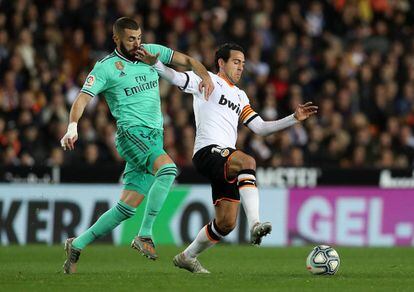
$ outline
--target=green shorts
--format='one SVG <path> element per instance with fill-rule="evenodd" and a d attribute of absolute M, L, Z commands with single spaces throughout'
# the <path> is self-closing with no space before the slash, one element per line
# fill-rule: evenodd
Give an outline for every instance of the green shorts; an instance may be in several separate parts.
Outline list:
<path fill-rule="evenodd" d="M 147 194 L 154 180 L 153 167 L 155 161 L 160 155 L 167 154 L 163 148 L 163 131 L 159 129 L 155 129 L 142 126 L 134 126 L 125 130 L 121 127 L 118 127 L 115 144 L 118 152 L 126 161 L 126 166 L 123 175 L 124 190 L 133 190 L 143 195 Z"/>

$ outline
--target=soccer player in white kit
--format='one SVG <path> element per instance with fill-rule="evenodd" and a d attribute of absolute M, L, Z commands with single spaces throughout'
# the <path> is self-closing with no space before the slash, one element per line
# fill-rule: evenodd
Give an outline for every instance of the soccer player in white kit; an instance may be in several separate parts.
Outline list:
<path fill-rule="evenodd" d="M 193 103 L 196 126 L 196 134 L 193 158 L 193 163 L 199 172 L 211 180 L 213 203 L 215 207 L 215 218 L 201 229 L 193 242 L 181 253 L 175 256 L 173 261 L 176 266 L 194 273 L 210 273 L 200 263 L 197 258 L 201 252 L 214 245 L 227 235 L 235 228 L 240 198 L 246 214 L 250 231 L 252 244 L 260 245 L 262 237 L 271 232 L 271 224 L 267 222 L 261 223 L 259 219 L 259 196 L 255 177 L 256 164 L 254 158 L 240 150 L 235 149 L 237 137 L 237 128 L 240 121 L 255 133 L 261 135 L 267 135 L 286 128 L 306 119 L 317 112 L 317 107 L 310 102 L 298 106 L 293 114 L 277 121 L 264 121 L 251 107 L 246 93 L 235 85 L 240 80 L 244 68 L 245 60 L 243 49 L 236 44 L 226 43 L 217 50 L 215 57 L 215 62 L 218 74 L 209 73 L 216 87 L 207 101 L 199 90 L 200 78 L 192 72 L 178 72 L 164 65 L 158 61 L 155 66 L 160 76 L 177 86 L 185 92 L 193 94 Z"/>

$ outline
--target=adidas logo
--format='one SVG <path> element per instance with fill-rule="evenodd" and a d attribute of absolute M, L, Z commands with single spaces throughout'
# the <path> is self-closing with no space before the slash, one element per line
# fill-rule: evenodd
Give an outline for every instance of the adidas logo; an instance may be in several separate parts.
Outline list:
<path fill-rule="evenodd" d="M 122 77 L 126 75 L 126 72 L 125 74 L 122 70 L 121 73 L 120 72 L 119 77 Z"/>

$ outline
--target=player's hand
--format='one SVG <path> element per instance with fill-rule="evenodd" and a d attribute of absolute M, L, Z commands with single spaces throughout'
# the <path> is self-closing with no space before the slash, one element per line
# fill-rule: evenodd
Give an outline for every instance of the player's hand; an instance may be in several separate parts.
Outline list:
<path fill-rule="evenodd" d="M 302 121 L 317 113 L 318 108 L 319 107 L 312 104 L 314 103 L 310 102 L 308 102 L 304 104 L 299 104 L 295 111 L 294 116 L 298 121 Z"/>
<path fill-rule="evenodd" d="M 205 78 L 200 82 L 199 87 L 200 92 L 204 92 L 204 96 L 205 100 L 208 100 L 209 96 L 210 96 L 214 89 L 214 84 L 210 76 L 206 77 L 208 78 Z"/>
<path fill-rule="evenodd" d="M 66 133 L 60 141 L 62 149 L 65 150 L 73 150 L 74 148 L 74 144 L 77 140 L 78 138 L 77 127 L 77 123 L 73 122 L 68 125 L 67 133 L 66 131 Z"/>
<path fill-rule="evenodd" d="M 143 46 L 140 46 L 137 51 L 136 56 L 138 59 L 139 60 L 151 66 L 155 65 L 155 64 L 157 61 L 160 54 L 161 53 L 152 54 L 146 50 Z"/>

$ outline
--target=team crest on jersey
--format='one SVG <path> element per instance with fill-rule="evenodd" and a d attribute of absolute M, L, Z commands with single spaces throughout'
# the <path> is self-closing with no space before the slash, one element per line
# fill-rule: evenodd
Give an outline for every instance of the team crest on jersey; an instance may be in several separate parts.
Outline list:
<path fill-rule="evenodd" d="M 222 149 L 220 153 L 222 157 L 227 157 L 230 153 L 231 152 L 227 149 Z"/>
<path fill-rule="evenodd" d="M 90 87 L 94 84 L 95 79 L 94 75 L 90 75 L 86 78 L 85 85 L 85 86 Z"/>
<path fill-rule="evenodd" d="M 115 66 L 118 70 L 122 71 L 124 68 L 124 63 L 123 65 L 122 61 L 117 61 L 116 63 L 115 61 Z"/>
<path fill-rule="evenodd" d="M 119 75 L 119 77 L 122 77 L 126 75 L 127 74 L 123 71 L 124 69 L 125 68 L 123 63 L 121 62 L 123 61 L 119 61 L 115 62 L 115 67 L 119 70 L 121 71 Z"/>

